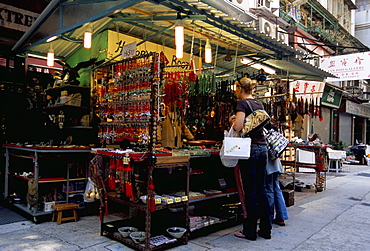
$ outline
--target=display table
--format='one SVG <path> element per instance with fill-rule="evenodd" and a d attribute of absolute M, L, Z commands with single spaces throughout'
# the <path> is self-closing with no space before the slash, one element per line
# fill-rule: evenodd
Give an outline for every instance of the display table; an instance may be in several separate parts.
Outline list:
<path fill-rule="evenodd" d="M 69 198 L 69 194 L 78 193 L 83 193 L 86 182 L 86 170 L 88 162 L 90 158 L 90 148 L 86 147 L 63 147 L 31 146 L 27 147 L 18 145 L 4 144 L 5 152 L 6 156 L 5 171 L 4 194 L 5 198 L 14 193 L 20 197 L 21 202 L 13 205 L 32 216 L 34 221 L 37 222 L 37 217 L 43 215 L 51 214 L 52 210 L 47 210 L 46 204 L 44 208 L 40 208 L 40 198 L 48 192 L 51 186 L 58 193 L 64 195 L 64 201 L 68 202 Z M 33 205 L 29 204 L 30 199 L 34 201 Z M 32 193 L 30 191 L 32 184 Z"/>
<path fill-rule="evenodd" d="M 327 146 L 323 145 L 306 145 L 290 144 L 289 147 L 293 147 L 295 150 L 295 156 L 294 160 L 290 161 L 282 160 L 282 166 L 291 166 L 295 171 L 299 171 L 299 168 L 311 168 L 315 170 L 316 176 L 316 181 L 315 186 L 318 192 L 319 191 L 326 188 L 326 175 L 328 159 Z"/>

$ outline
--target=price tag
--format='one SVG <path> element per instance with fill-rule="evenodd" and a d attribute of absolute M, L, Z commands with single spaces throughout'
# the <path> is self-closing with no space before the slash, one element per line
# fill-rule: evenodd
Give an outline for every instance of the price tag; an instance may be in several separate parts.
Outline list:
<path fill-rule="evenodd" d="M 122 53 L 122 59 L 123 59 L 135 56 L 136 54 L 136 50 L 137 44 L 138 43 L 134 42 L 133 43 L 126 45 L 123 46 Z"/>
<path fill-rule="evenodd" d="M 130 158 L 126 157 L 124 157 L 123 160 L 123 164 L 125 165 L 129 164 L 130 160 Z"/>
<path fill-rule="evenodd" d="M 224 178 L 219 178 L 218 181 L 221 189 L 227 188 L 226 187 L 226 182 Z"/>

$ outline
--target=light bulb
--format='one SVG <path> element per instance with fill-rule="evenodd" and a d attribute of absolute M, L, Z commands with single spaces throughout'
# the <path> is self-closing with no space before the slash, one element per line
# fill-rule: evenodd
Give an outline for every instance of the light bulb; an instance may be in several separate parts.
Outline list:
<path fill-rule="evenodd" d="M 209 64 L 212 63 L 212 49 L 210 44 L 209 39 L 206 40 L 205 51 L 205 63 Z"/>
<path fill-rule="evenodd" d="M 182 59 L 183 57 L 183 45 L 176 45 L 176 58 L 178 59 Z"/>
<path fill-rule="evenodd" d="M 89 49 L 91 48 L 92 44 L 92 30 L 90 24 L 86 29 L 84 35 L 84 48 Z"/>
<path fill-rule="evenodd" d="M 175 24 L 175 45 L 178 46 L 183 46 L 184 44 L 184 27 L 180 12 L 179 14 L 178 12 L 177 17 Z"/>
<path fill-rule="evenodd" d="M 52 67 L 54 66 L 54 51 L 52 47 L 51 48 L 51 44 L 47 54 L 47 66 Z"/>

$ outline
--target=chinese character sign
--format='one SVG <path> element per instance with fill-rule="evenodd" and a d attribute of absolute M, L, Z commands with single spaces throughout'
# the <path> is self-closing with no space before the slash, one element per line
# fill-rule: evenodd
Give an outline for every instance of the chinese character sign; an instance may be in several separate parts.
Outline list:
<path fill-rule="evenodd" d="M 324 87 L 325 84 L 321 82 L 311 81 L 298 80 L 296 81 L 290 82 L 290 94 L 292 94 L 294 88 L 296 95 L 297 95 L 301 96 L 304 100 L 308 99 L 309 100 L 313 98 L 315 99 L 317 98 L 321 98 Z"/>
<path fill-rule="evenodd" d="M 320 68 L 338 77 L 336 78 L 327 78 L 327 82 L 340 81 L 352 80 L 369 79 L 370 77 L 370 72 L 365 66 L 370 66 L 370 52 L 366 52 L 362 53 L 358 53 L 329 57 L 322 58 L 320 61 Z"/>

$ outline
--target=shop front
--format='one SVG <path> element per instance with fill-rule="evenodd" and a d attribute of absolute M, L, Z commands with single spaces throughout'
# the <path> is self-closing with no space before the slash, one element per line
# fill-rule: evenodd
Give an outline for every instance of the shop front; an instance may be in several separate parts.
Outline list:
<path fill-rule="evenodd" d="M 368 120 L 370 117 L 370 112 L 369 108 L 365 105 L 356 103 L 346 99 L 345 108 L 345 113 L 340 115 L 340 120 L 343 121 L 343 126 L 341 122 L 341 130 L 345 132 L 345 126 L 349 126 L 352 130 L 351 129 L 352 133 L 346 137 L 343 133 L 342 137 L 347 139 L 348 145 L 364 144 L 368 144 L 369 140 L 367 136 L 367 128 Z"/>

